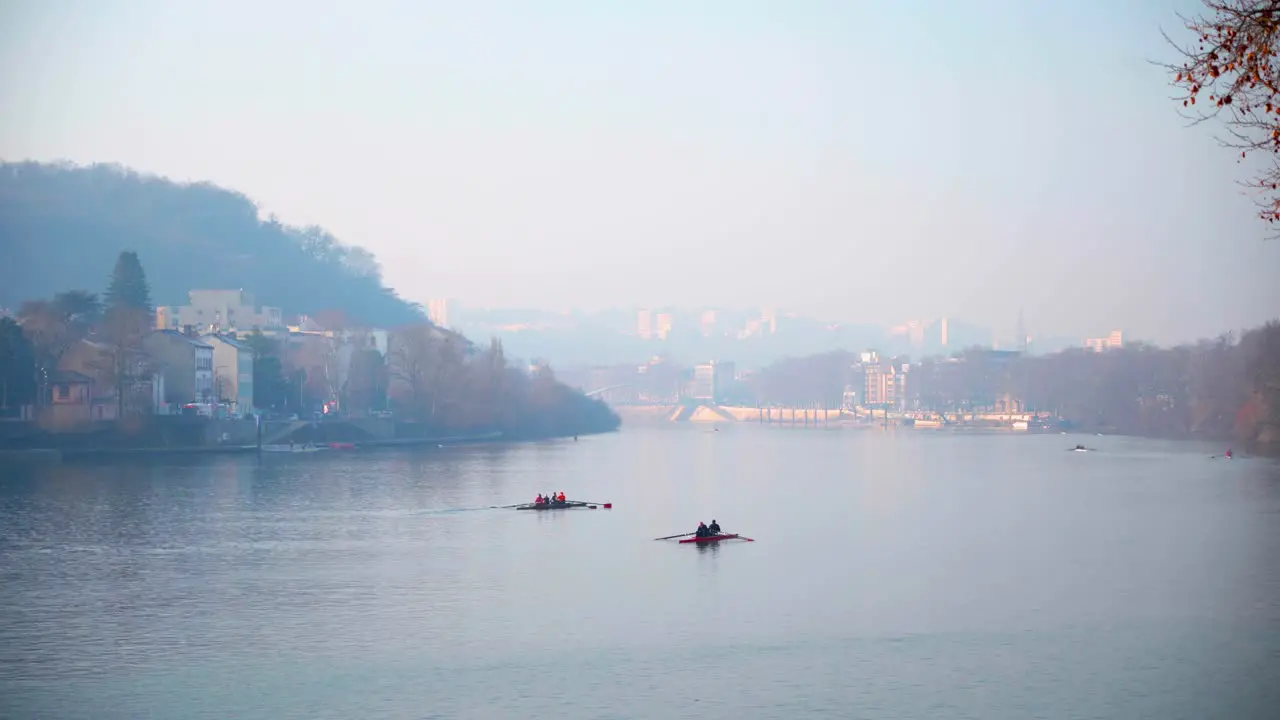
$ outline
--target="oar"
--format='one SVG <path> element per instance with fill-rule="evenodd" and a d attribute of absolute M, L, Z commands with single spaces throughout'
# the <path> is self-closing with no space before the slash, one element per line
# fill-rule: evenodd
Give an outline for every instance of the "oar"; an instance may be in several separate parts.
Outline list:
<path fill-rule="evenodd" d="M 582 504 L 592 508 L 593 510 L 597 505 L 607 509 L 612 509 L 612 503 L 608 503 L 589 501 L 566 500 L 567 504 Z"/>
<path fill-rule="evenodd" d="M 681 537 L 684 537 L 696 534 L 694 531 L 686 533 L 664 537 L 654 538 L 654 540 L 662 540 L 673 539 Z"/>
<path fill-rule="evenodd" d="M 755 539 L 747 537 L 740 535 L 738 535 L 738 539 L 741 539 L 746 541 L 753 542 L 755 541 Z"/>
<path fill-rule="evenodd" d="M 529 503 L 518 503 L 518 504 L 503 506 L 490 506 L 491 509 L 507 509 L 519 507 Z"/>

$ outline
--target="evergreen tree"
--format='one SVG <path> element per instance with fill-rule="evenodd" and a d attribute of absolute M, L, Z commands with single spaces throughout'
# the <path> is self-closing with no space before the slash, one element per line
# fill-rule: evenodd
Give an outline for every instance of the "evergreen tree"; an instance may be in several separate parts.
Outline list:
<path fill-rule="evenodd" d="M 284 410 L 289 406 L 291 386 L 285 375 L 284 367 L 279 354 L 280 346 L 276 341 L 263 335 L 259 329 L 255 328 L 252 333 L 242 339 L 254 352 L 253 367 L 253 405 L 260 410 Z M 293 391 L 292 397 L 297 397 L 297 392 Z"/>
<path fill-rule="evenodd" d="M 143 269 L 136 252 L 122 251 L 119 256 L 112 274 L 108 288 L 105 294 L 107 308 L 124 307 L 142 310 L 149 313 L 152 309 L 149 286 Z"/>
<path fill-rule="evenodd" d="M 105 294 L 105 309 L 102 335 L 109 349 L 102 361 L 101 371 L 112 380 L 118 401 L 117 413 L 119 418 L 125 417 L 129 410 L 126 397 L 132 395 L 137 382 L 149 372 L 142 347 L 142 340 L 151 329 L 153 321 L 149 286 L 136 251 L 123 251 L 119 255 Z"/>
<path fill-rule="evenodd" d="M 10 317 L 0 317 L 0 417 L 12 414 L 11 408 L 34 402 L 38 391 L 36 377 L 37 366 L 35 348 L 25 335 L 21 325 Z"/>

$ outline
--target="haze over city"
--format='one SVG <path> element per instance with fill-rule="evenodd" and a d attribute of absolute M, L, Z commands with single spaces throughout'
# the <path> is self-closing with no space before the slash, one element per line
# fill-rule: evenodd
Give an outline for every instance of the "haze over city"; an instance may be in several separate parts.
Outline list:
<path fill-rule="evenodd" d="M 558 718 L 1037 718 L 1273 720 L 1280 695 L 1280 288 L 1280 0 L 914 0 L 415 0 L 0 0 L 0 718 Z"/>
<path fill-rule="evenodd" d="M 1272 276 L 1280 252 L 1234 183 L 1242 170 L 1204 128 L 1188 129 L 1172 108 L 1156 59 L 1173 59 L 1157 28 L 1173 26 L 1180 3 L 913 3 L 906 5 L 859 3 L 539 3 L 174 3 L 144 0 L 88 4 L 5 2 L 0 10 L 0 158 L 116 163 L 180 180 L 213 182 L 245 193 L 287 223 L 319 225 L 378 256 L 387 282 L 409 300 L 451 297 L 473 306 L 592 310 L 670 305 L 784 308 L 823 319 L 893 326 L 911 318 L 952 316 L 1004 331 L 1021 309 L 1038 333 L 1085 338 L 1120 328 L 1135 337 L 1168 344 L 1258 324 L 1280 309 Z"/>

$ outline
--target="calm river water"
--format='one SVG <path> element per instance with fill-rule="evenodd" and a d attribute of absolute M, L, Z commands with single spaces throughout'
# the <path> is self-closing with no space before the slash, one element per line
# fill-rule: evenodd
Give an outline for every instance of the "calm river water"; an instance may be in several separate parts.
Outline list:
<path fill-rule="evenodd" d="M 393 452 L 202 458 L 2 470 L 0 501 L 0 717 L 125 719 L 428 718 L 1065 718 L 1272 718 L 1280 703 L 1280 464 L 1256 458 L 1210 459 L 1224 448 L 1109 437 L 928 434 L 923 432 L 777 430 L 742 424 L 721 430 L 675 424 L 553 443 Z M 616 508 L 535 513 L 490 508 L 558 490 Z M 758 540 L 701 548 L 651 538 L 687 531 L 712 519 Z M 1079 441 L 1100 452 L 1064 452 Z"/>

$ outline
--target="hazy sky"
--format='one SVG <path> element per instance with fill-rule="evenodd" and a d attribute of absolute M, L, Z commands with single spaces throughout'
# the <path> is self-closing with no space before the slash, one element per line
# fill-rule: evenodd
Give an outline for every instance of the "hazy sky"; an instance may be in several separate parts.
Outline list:
<path fill-rule="evenodd" d="M 1244 171 L 1205 129 L 1187 129 L 1176 114 L 1161 70 L 1147 61 L 1172 57 L 1158 28 L 1178 29 L 1174 11 L 1198 7 L 1190 0 L 815 2 L 789 1 L 323 2 L 0 0 L 0 158 L 115 162 L 182 180 L 209 180 L 245 193 L 288 223 L 323 225 L 344 241 L 376 252 L 389 283 L 412 300 L 449 296 L 474 305 L 595 308 L 648 304 L 776 306 L 834 319 L 886 323 L 948 314 L 1010 332 L 1022 306 L 1028 327 L 1041 334 L 1093 335 L 1119 326 L 1132 335 L 1166 342 L 1256 323 L 1280 314 L 1280 242 L 1263 242 L 1265 230 L 1234 182 Z"/>

